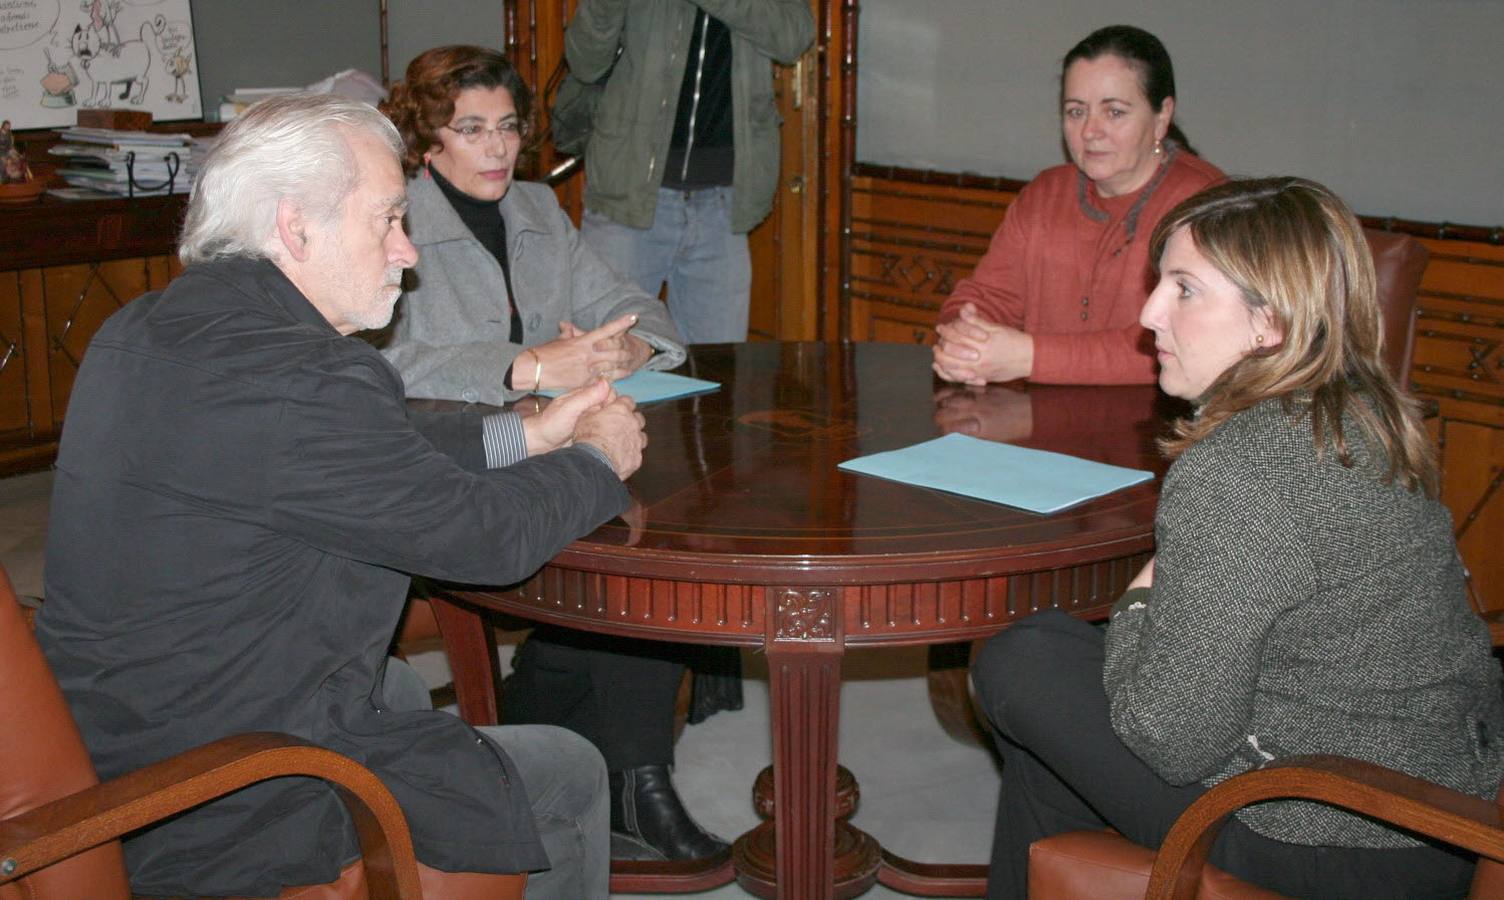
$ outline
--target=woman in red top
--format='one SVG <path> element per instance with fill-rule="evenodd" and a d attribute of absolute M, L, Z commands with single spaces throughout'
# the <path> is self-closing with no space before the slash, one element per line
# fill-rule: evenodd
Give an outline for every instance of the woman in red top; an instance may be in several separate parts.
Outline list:
<path fill-rule="evenodd" d="M 1088 384 L 1154 383 L 1156 376 L 1152 339 L 1137 321 L 1149 292 L 1148 239 L 1159 219 L 1180 201 L 1223 178 L 1221 171 L 1191 153 L 1174 122 L 1175 90 L 1172 62 L 1160 40 L 1139 28 L 1118 25 L 1100 29 L 1077 44 L 1064 58 L 1062 80 L 1062 130 L 1072 163 L 1045 169 L 1018 195 L 972 276 L 961 281 L 941 309 L 933 369 L 945 380 L 975 385 L 1025 378 L 1038 382 Z"/>

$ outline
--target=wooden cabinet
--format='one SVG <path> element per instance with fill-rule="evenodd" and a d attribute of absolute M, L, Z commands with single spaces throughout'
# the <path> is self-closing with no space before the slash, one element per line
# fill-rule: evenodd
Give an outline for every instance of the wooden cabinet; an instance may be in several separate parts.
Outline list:
<path fill-rule="evenodd" d="M 2 211 L 6 228 L 0 230 L 0 474 L 47 466 L 54 457 L 73 381 L 88 343 L 107 317 L 143 292 L 161 288 L 181 270 L 172 250 L 184 202 L 181 197 L 70 203 L 52 200 Z"/>
<path fill-rule="evenodd" d="M 1443 500 L 1451 509 L 1459 548 L 1470 570 L 1481 602 L 1487 609 L 1504 609 L 1504 247 L 1495 242 L 1424 238 L 1432 256 L 1421 285 L 1411 380 L 1416 394 L 1435 402 L 1438 414 L 1430 426 L 1440 448 L 1443 474 Z"/>

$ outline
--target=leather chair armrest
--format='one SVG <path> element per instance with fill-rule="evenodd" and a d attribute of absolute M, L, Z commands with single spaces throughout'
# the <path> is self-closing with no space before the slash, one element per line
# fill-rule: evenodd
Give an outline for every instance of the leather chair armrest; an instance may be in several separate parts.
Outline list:
<path fill-rule="evenodd" d="M 403 900 L 422 897 L 418 869 L 406 820 L 394 797 L 373 773 L 348 757 L 285 734 L 257 732 L 221 739 L 38 807 L 0 823 L 0 885 L 192 807 L 274 777 L 298 775 L 324 779 L 339 791 L 357 827 L 372 899 Z"/>
<path fill-rule="evenodd" d="M 1288 758 L 1223 782 L 1203 795 L 1180 816 L 1158 851 L 1145 900 L 1190 900 L 1195 897 L 1206 857 L 1224 821 L 1237 810 L 1249 804 L 1272 799 L 1310 799 L 1330 804 L 1456 845 L 1496 860 L 1504 860 L 1504 828 L 1498 804 L 1367 762 L 1339 756 L 1315 755 Z"/>
<path fill-rule="evenodd" d="M 1054 835 L 1034 842 L 1029 848 L 1028 893 L 1031 900 L 1069 900 L 1088 897 L 1109 898 L 1143 897 L 1154 858 L 1154 851 L 1133 843 L 1111 831 L 1073 831 Z"/>

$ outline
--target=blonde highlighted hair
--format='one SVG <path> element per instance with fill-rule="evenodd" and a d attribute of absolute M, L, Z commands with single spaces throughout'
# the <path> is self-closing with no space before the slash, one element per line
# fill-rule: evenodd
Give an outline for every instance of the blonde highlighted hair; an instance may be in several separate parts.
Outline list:
<path fill-rule="evenodd" d="M 1151 239 L 1150 258 L 1158 261 L 1171 234 L 1187 228 L 1198 251 L 1238 288 L 1250 311 L 1263 310 L 1283 338 L 1276 346 L 1259 348 L 1229 368 L 1206 390 L 1198 416 L 1178 422 L 1162 446 L 1172 457 L 1203 438 L 1231 416 L 1266 399 L 1281 398 L 1292 414 L 1310 414 L 1318 456 L 1332 448 L 1344 466 L 1354 464 L 1343 425 L 1344 411 L 1350 410 L 1376 450 L 1388 460 L 1388 478 L 1435 496 L 1438 478 L 1434 450 L 1412 399 L 1398 385 L 1381 360 L 1382 329 L 1372 254 L 1358 221 L 1343 201 L 1324 186 L 1298 177 L 1230 180 L 1186 199 L 1160 221 Z"/>

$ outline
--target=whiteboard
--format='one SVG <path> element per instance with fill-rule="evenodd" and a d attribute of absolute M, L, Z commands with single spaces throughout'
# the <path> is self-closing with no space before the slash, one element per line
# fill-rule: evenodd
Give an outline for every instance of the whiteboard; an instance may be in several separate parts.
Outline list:
<path fill-rule="evenodd" d="M 1199 153 L 1226 173 L 1238 175 L 1302 175 L 1326 184 L 1362 214 L 1488 226 L 1504 225 L 1504 102 L 1498 98 L 1504 31 L 1504 0 L 933 0 L 861 0 L 858 48 L 858 159 L 871 163 L 1029 179 L 1042 168 L 1063 162 L 1058 103 L 1061 57 L 1096 27 L 1122 22 L 1145 28 L 1164 41 L 1174 61 L 1178 91 L 1175 117 Z"/>
<path fill-rule="evenodd" d="M 78 109 L 97 108 L 149 111 L 155 120 L 196 119 L 203 116 L 189 0 L 0 0 L 0 119 L 8 119 L 15 129 L 52 127 L 75 124 Z"/>

